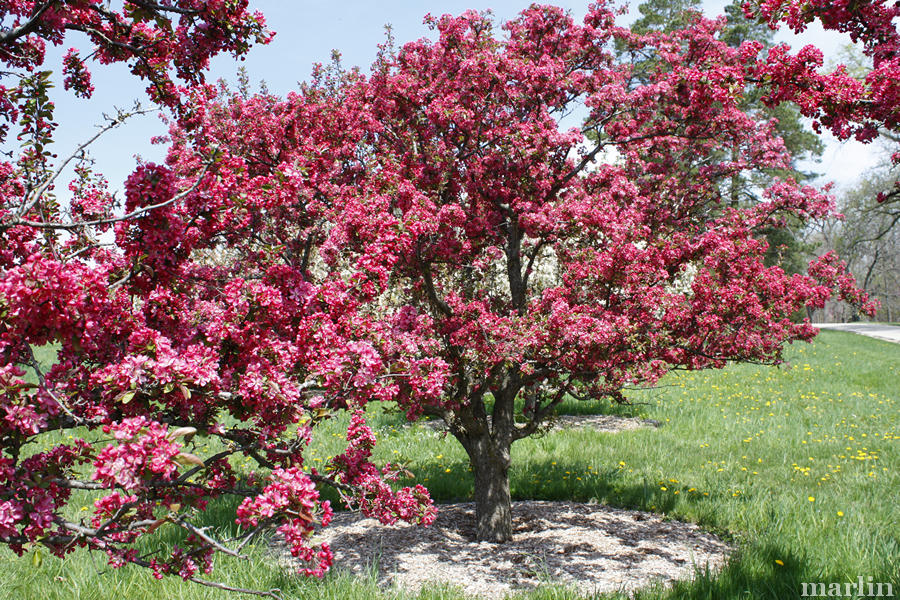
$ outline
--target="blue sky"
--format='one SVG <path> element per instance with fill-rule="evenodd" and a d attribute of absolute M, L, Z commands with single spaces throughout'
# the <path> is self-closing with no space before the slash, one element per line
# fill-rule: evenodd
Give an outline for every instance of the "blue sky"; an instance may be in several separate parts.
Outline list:
<path fill-rule="evenodd" d="M 281 95 L 295 88 L 298 82 L 307 78 L 314 62 L 329 62 L 332 48 L 342 52 L 344 65 L 367 67 L 373 60 L 379 43 L 385 39 L 384 25 L 390 23 L 398 44 L 429 35 L 429 30 L 421 23 L 425 14 L 457 14 L 469 8 L 492 10 L 498 20 L 510 19 L 528 4 L 527 0 L 427 0 L 423 2 L 377 0 L 299 1 L 251 0 L 250 6 L 263 12 L 276 35 L 271 45 L 254 47 L 245 61 L 237 62 L 230 56 L 217 57 L 212 64 L 212 77 L 234 81 L 237 68 L 242 65 L 247 69 L 254 85 L 264 80 L 271 91 Z M 110 113 L 114 107 L 129 107 L 135 99 L 144 98 L 143 87 L 121 65 L 106 67 L 97 65 L 92 69 L 96 91 L 92 100 L 84 101 L 58 90 L 56 120 L 60 123 L 55 151 L 63 157 L 92 134 L 105 112 Z M 146 160 L 161 160 L 165 148 L 148 143 L 151 136 L 165 133 L 165 128 L 155 115 L 137 118 L 103 137 L 91 149 L 99 171 L 107 176 L 113 189 L 119 189 L 139 156 Z M 849 185 L 876 160 L 877 150 L 856 143 L 838 144 L 832 141 L 820 163 L 811 168 L 841 185 Z M 828 61 L 847 40 L 812 27 L 800 40 L 787 33 L 779 38 L 797 48 L 813 42 L 822 49 Z M 586 13 L 587 0 L 552 2 L 569 10 L 578 20 Z M 704 2 L 704 10 L 709 15 L 719 15 L 726 3 L 719 0 Z M 48 68 L 57 69 L 61 53 L 72 44 L 68 41 L 63 47 L 49 53 Z"/>

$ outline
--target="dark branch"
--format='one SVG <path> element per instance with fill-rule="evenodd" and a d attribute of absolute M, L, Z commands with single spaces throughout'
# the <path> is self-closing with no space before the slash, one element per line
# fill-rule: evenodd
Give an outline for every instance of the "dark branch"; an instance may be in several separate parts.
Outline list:
<path fill-rule="evenodd" d="M 36 30 L 42 15 L 54 2 L 47 2 L 38 8 L 32 15 L 27 22 L 8 31 L 0 33 L 0 45 L 5 45 L 13 42 L 20 38 L 28 35 L 32 33 Z"/>

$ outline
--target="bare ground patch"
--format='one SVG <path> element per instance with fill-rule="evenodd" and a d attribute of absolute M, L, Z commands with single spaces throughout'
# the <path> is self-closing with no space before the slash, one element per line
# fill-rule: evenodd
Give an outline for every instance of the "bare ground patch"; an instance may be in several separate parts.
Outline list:
<path fill-rule="evenodd" d="M 609 432 L 629 431 L 649 427 L 660 427 L 660 422 L 654 420 L 623 416 L 598 414 L 594 415 L 588 414 L 584 415 L 562 415 L 554 417 L 547 424 L 541 426 L 547 431 L 572 428 L 590 428 L 598 431 Z M 447 431 L 443 421 L 439 419 L 420 421 L 424 426 L 439 432 Z"/>
<path fill-rule="evenodd" d="M 627 431 L 650 427 L 660 427 L 660 421 L 615 415 L 601 415 L 565 415 L 557 416 L 552 422 L 552 428 L 590 428 L 601 431 L 610 432 Z"/>
<path fill-rule="evenodd" d="M 657 582 L 664 584 L 691 577 L 696 567 L 716 569 L 722 565 L 730 549 L 722 541 L 693 524 L 663 520 L 660 515 L 571 502 L 520 501 L 514 503 L 514 541 L 500 545 L 474 541 L 474 505 L 470 503 L 440 505 L 436 523 L 426 528 L 402 524 L 387 526 L 354 513 L 339 513 L 322 534 L 335 553 L 335 568 L 363 575 L 376 567 L 380 586 L 396 586 L 414 593 L 427 583 L 446 583 L 462 588 L 467 595 L 494 600 L 550 582 L 571 586 L 586 594 L 616 591 L 629 591 Z M 292 560 L 283 548 L 278 551 L 287 561 Z"/>

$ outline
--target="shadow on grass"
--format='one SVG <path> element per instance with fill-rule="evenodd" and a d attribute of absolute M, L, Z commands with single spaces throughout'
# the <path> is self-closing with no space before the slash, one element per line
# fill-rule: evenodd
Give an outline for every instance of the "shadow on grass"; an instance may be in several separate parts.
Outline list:
<path fill-rule="evenodd" d="M 592 400 L 578 400 L 568 396 L 556 407 L 555 414 L 560 415 L 612 415 L 626 417 L 640 417 L 645 403 L 619 403 L 604 398 Z"/>
<path fill-rule="evenodd" d="M 780 560 L 784 565 L 775 562 L 775 557 L 783 554 L 776 545 L 769 545 L 759 551 L 769 559 L 765 563 L 771 567 L 758 567 L 758 560 L 746 561 L 738 554 L 732 556 L 727 565 L 717 572 L 697 568 L 692 579 L 677 581 L 668 586 L 653 584 L 632 594 L 624 593 L 613 593 L 596 596 L 582 596 L 557 586 L 551 586 L 517 598 L 532 600 L 573 600 L 577 599 L 604 600 L 788 600 L 800 599 L 801 585 L 806 568 L 805 564 L 795 557 L 788 556 Z"/>
<path fill-rule="evenodd" d="M 653 511 L 659 513 L 668 513 L 681 501 L 688 497 L 690 502 L 705 503 L 712 497 L 688 491 L 688 485 L 679 486 L 677 493 L 672 493 L 674 486 L 664 493 L 656 482 L 646 481 L 639 484 L 630 483 L 619 468 L 588 469 L 587 465 L 558 465 L 553 460 L 529 464 L 527 468 L 514 468 L 510 475 L 511 494 L 514 500 L 538 500 L 600 503 L 619 508 Z M 437 503 L 472 501 L 474 488 L 474 478 L 467 463 L 461 461 L 449 464 L 434 460 L 421 462 L 416 465 L 414 478 L 400 482 L 403 486 L 423 481 Z M 685 495 L 680 500 L 678 493 Z"/>

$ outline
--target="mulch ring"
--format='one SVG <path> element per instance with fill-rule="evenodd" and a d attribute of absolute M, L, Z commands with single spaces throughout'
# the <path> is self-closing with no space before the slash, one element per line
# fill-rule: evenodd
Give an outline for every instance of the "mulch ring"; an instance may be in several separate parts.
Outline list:
<path fill-rule="evenodd" d="M 693 524 L 666 520 L 657 514 L 611 508 L 602 505 L 567 502 L 523 501 L 513 503 L 514 540 L 501 545 L 474 541 L 474 504 L 468 503 L 440 505 L 437 521 L 429 528 L 399 524 L 388 526 L 355 513 L 339 513 L 322 532 L 322 540 L 330 544 L 335 554 L 334 568 L 361 575 L 377 572 L 378 584 L 386 588 L 396 587 L 415 594 L 425 585 L 434 584 L 460 588 L 466 595 L 495 600 L 514 592 L 531 590 L 542 584 L 553 583 L 571 587 L 586 595 L 618 591 L 627 592 L 653 584 L 667 585 L 676 580 L 692 578 L 697 569 L 717 569 L 723 565 L 731 549 L 725 543 Z M 276 542 L 279 559 L 289 565 L 294 559 Z"/>

